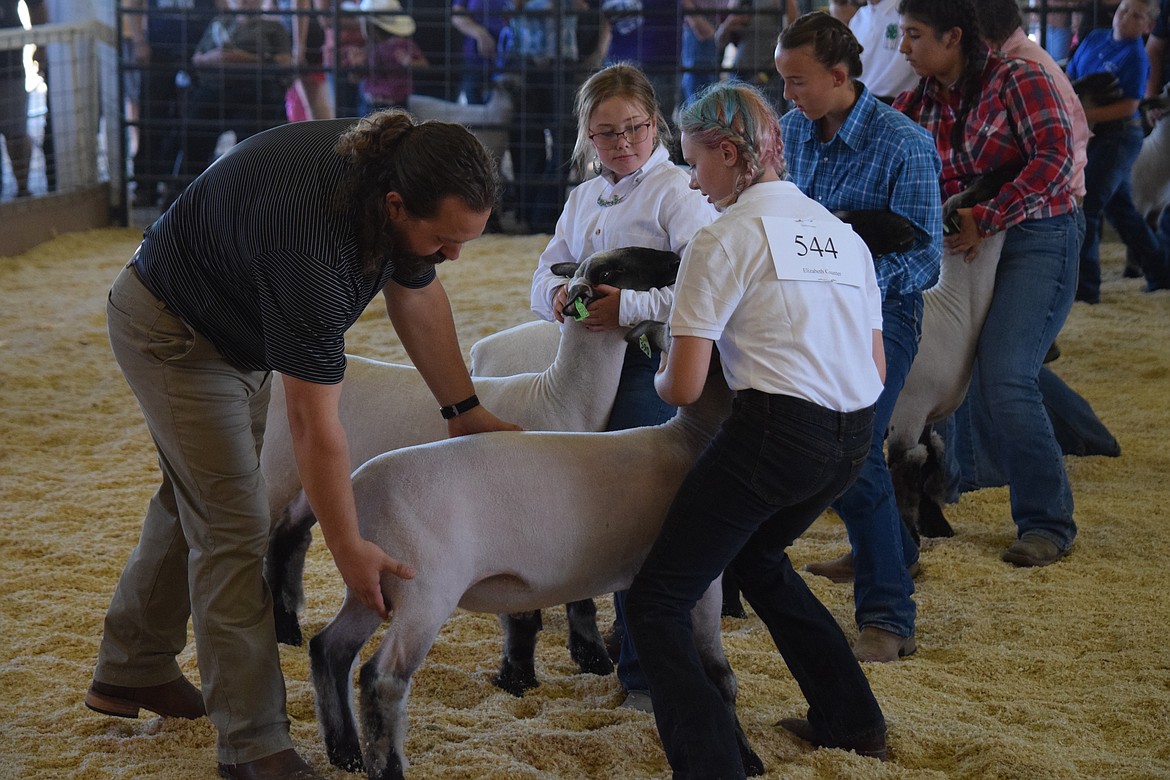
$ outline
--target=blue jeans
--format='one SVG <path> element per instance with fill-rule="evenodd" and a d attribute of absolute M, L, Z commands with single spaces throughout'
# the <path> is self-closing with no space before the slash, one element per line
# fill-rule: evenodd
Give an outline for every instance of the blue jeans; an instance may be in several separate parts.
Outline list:
<path fill-rule="evenodd" d="M 978 342 L 979 387 L 998 438 L 997 456 L 1010 488 L 1011 511 L 1019 535 L 1033 531 L 1055 542 L 1063 552 L 1070 548 L 1077 532 L 1073 516 L 1073 498 L 1060 447 L 1044 405 L 1038 378 L 1044 356 L 1062 327 L 1071 308 L 1076 282 L 1077 221 L 1073 213 L 1060 216 L 1026 221 L 1008 229 L 997 270 L 992 302 Z"/>
<path fill-rule="evenodd" d="M 911 596 L 915 590 L 907 568 L 918 560 L 918 549 L 900 516 L 884 451 L 884 439 L 894 406 L 918 349 L 923 305 L 922 293 L 902 294 L 890 289 L 883 303 L 883 342 L 886 360 L 886 376 L 884 389 L 876 404 L 873 436 L 868 457 L 857 480 L 832 506 L 844 523 L 850 542 L 855 568 L 854 588 L 855 618 L 859 627 L 873 626 L 906 638 L 914 633 L 916 606 Z"/>
<path fill-rule="evenodd" d="M 660 399 L 654 387 L 653 380 L 661 359 L 661 352 L 655 351 L 648 358 L 637 345 L 630 345 L 627 351 L 606 431 L 613 431 L 661 424 L 672 418 L 678 409 Z M 647 691 L 649 686 L 641 670 L 636 650 L 625 626 L 625 591 L 614 593 L 615 623 L 622 636 L 617 669 L 619 681 L 627 691 Z"/>
<path fill-rule="evenodd" d="M 1083 206 L 1085 221 L 1085 238 L 1080 254 L 1080 267 L 1076 298 L 1091 303 L 1099 302 L 1100 280 L 1099 250 L 1103 217 L 1107 218 L 1134 253 L 1146 274 L 1147 282 L 1153 287 L 1165 280 L 1158 279 L 1163 263 L 1161 251 L 1157 238 L 1133 203 L 1130 189 L 1131 169 L 1142 147 L 1143 135 L 1141 127 L 1135 123 L 1127 123 L 1124 127 L 1095 135 L 1089 142 L 1085 172 L 1086 193 Z"/>
<path fill-rule="evenodd" d="M 675 778 L 743 778 L 744 772 L 735 737 L 733 716 L 703 668 L 692 637 L 691 610 L 712 582 L 729 566 L 739 580 L 745 597 L 766 627 L 809 704 L 807 716 L 820 735 L 833 741 L 863 740 L 886 732 L 882 712 L 840 626 L 793 568 L 785 550 L 859 474 L 872 442 L 873 408 L 847 414 L 830 411 L 804 400 L 748 390 L 738 393 L 730 416 L 688 474 L 669 511 L 661 533 L 628 591 L 628 628 L 638 648 L 650 689 L 658 731 Z"/>
<path fill-rule="evenodd" d="M 684 68 L 694 68 L 694 71 L 684 72 L 681 78 L 681 105 L 685 106 L 696 95 L 707 86 L 718 81 L 721 51 L 714 38 L 705 41 L 698 38 L 690 27 L 684 24 L 682 34 L 680 59 Z"/>

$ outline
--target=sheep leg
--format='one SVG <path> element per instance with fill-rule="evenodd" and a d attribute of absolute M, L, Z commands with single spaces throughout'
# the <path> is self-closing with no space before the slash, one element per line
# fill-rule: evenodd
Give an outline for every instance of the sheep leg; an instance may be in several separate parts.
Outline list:
<path fill-rule="evenodd" d="M 706 673 L 719 692 L 730 712 L 734 723 L 735 734 L 746 776 L 760 776 L 766 771 L 763 762 L 751 746 L 738 719 L 736 710 L 737 680 L 723 649 L 720 627 L 720 616 L 723 599 L 720 579 L 716 579 L 693 609 L 691 615 L 696 647 Z"/>
<path fill-rule="evenodd" d="M 535 675 L 534 664 L 535 647 L 538 633 L 542 630 L 542 618 L 539 609 L 527 612 L 498 615 L 504 633 L 503 656 L 499 673 L 493 677 L 492 681 L 495 686 L 517 697 L 523 696 L 524 692 L 539 685 Z"/>
<path fill-rule="evenodd" d="M 920 542 L 920 530 L 919 525 L 922 490 L 922 468 L 927 458 L 925 447 L 920 444 L 905 450 L 889 448 L 888 466 L 895 495 L 895 502 L 901 518 L 916 544 Z"/>
<path fill-rule="evenodd" d="M 317 521 L 302 491 L 286 508 L 280 519 L 271 530 L 264 565 L 264 576 L 273 597 L 273 612 L 278 642 L 294 646 L 301 646 L 303 639 L 297 613 L 304 601 L 303 578 L 306 554 L 312 540 L 311 529 Z"/>
<path fill-rule="evenodd" d="M 954 536 L 954 531 L 942 512 L 947 496 L 945 472 L 942 465 L 946 445 L 940 436 L 928 427 L 922 438 L 922 442 L 926 449 L 927 456 L 921 472 L 921 492 L 918 523 L 922 535 L 933 538 Z"/>
<path fill-rule="evenodd" d="M 360 605 L 359 601 L 347 597 L 341 609 L 325 628 L 309 641 L 309 653 L 311 677 L 315 692 L 315 700 L 318 720 L 330 763 L 351 773 L 363 771 L 364 767 L 354 714 L 352 676 L 361 648 L 382 623 L 379 616 Z"/>
<path fill-rule="evenodd" d="M 733 573 L 725 571 L 723 575 L 722 588 L 722 599 L 721 616 L 746 619 L 747 615 L 742 602 L 738 582 Z"/>
<path fill-rule="evenodd" d="M 455 609 L 457 598 L 446 603 L 440 593 L 431 593 L 426 601 L 414 600 L 407 605 L 397 604 L 392 622 L 375 654 L 361 669 L 359 680 L 363 743 L 365 747 L 365 766 L 370 780 L 404 780 L 404 772 L 409 765 L 403 749 L 408 729 L 407 705 L 413 675 L 426 657 L 442 625 Z"/>
<path fill-rule="evenodd" d="M 596 620 L 597 608 L 592 598 L 566 603 L 566 611 L 569 629 L 568 646 L 571 657 L 578 665 L 583 673 L 595 674 L 604 676 L 612 673 L 614 667 L 597 626 Z"/>

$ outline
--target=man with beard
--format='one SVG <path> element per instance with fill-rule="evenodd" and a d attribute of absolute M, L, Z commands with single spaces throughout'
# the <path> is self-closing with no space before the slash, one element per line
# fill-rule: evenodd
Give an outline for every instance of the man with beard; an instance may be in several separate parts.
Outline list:
<path fill-rule="evenodd" d="M 227 778 L 318 778 L 292 747 L 269 591 L 261 575 L 270 519 L 259 460 L 273 371 L 281 373 L 300 478 L 338 569 L 353 597 L 385 617 L 381 576 L 414 577 L 409 561 L 396 561 L 360 535 L 350 480 L 350 458 L 337 411 L 345 368 L 344 334 L 381 289 L 394 330 L 431 389 L 452 436 L 512 428 L 479 405 L 457 341 L 450 305 L 433 265 L 458 256 L 464 243 L 480 236 L 497 197 L 496 162 L 462 126 L 436 122 L 416 123 L 406 112 L 385 111 L 366 118 L 294 123 L 251 136 L 207 169 L 145 233 L 143 242 L 112 287 L 106 312 L 114 354 L 139 403 L 158 451 L 163 483 L 149 504 L 140 540 L 121 576 L 108 612 L 87 706 L 109 716 L 136 717 L 140 709 L 189 720 L 208 714 L 217 730 L 218 773 Z M 202 691 L 185 679 L 175 659 L 186 643 L 188 616 L 193 623 Z"/>

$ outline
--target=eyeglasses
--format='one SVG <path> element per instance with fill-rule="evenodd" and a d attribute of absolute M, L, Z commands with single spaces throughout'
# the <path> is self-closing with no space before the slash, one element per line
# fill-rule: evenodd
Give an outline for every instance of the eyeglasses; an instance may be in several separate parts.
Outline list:
<path fill-rule="evenodd" d="M 631 145 L 640 143 L 646 140 L 652 121 L 648 121 L 620 131 L 606 131 L 590 134 L 588 137 L 599 150 L 609 150 L 616 149 L 619 145 L 620 139 L 624 138 Z"/>

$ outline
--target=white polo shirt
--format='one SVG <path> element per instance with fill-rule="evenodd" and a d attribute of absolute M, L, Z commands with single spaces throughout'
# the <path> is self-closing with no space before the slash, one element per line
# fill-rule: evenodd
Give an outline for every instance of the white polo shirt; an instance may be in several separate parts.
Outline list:
<path fill-rule="evenodd" d="M 872 357 L 872 330 L 881 330 L 881 299 L 869 250 L 852 230 L 788 181 L 751 185 L 714 223 L 696 233 L 683 256 L 670 322 L 671 334 L 707 338 L 717 343 L 725 376 L 731 390 L 751 389 L 801 398 L 836 411 L 851 412 L 873 405 L 884 387 Z"/>
<path fill-rule="evenodd" d="M 899 17 L 897 0 L 872 0 L 867 5 L 860 7 L 849 23 L 849 27 L 863 48 L 860 58 L 863 66 L 863 71 L 860 79 L 876 97 L 896 97 L 903 92 L 914 88 L 919 83 L 919 78 L 898 49 L 900 41 Z"/>

